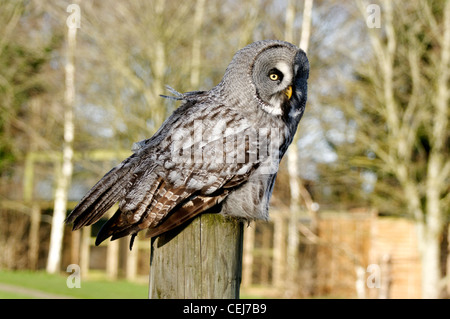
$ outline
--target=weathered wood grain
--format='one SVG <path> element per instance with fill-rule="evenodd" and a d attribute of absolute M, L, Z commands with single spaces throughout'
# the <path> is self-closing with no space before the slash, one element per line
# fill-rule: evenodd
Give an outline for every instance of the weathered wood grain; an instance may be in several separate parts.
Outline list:
<path fill-rule="evenodd" d="M 181 231 L 177 230 L 161 235 L 152 242 L 152 249 L 150 271 L 149 298 L 156 299 L 165 299 L 169 298 L 178 299 L 189 298 L 198 299 L 221 298 L 239 298 L 239 290 L 241 281 L 242 265 L 243 223 L 237 220 L 226 218 L 217 214 L 202 214 Z"/>

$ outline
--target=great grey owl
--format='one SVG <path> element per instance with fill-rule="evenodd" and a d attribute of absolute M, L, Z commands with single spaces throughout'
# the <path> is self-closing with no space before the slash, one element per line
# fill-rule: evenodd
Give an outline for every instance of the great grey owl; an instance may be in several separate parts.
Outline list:
<path fill-rule="evenodd" d="M 275 40 L 265 40 L 253 43 L 238 51 L 227 68 L 221 82 L 210 90 L 179 93 L 172 89 L 172 98 L 184 102 L 162 125 L 158 131 L 150 138 L 135 144 L 132 155 L 110 171 L 85 195 L 67 218 L 66 223 L 73 223 L 73 230 L 95 223 L 118 201 L 119 209 L 103 226 L 97 236 L 96 246 L 112 235 L 112 240 L 131 234 L 130 249 L 137 233 L 147 228 L 149 237 L 155 237 L 184 223 L 201 213 L 213 210 L 222 214 L 248 220 L 268 219 L 268 206 L 280 160 L 291 143 L 304 110 L 307 97 L 307 81 L 309 74 L 309 63 L 305 53 L 291 43 Z"/>

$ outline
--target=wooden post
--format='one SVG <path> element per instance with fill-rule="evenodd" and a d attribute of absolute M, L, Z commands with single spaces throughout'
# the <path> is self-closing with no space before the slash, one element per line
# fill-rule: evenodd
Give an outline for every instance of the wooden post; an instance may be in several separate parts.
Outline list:
<path fill-rule="evenodd" d="M 39 233 L 41 217 L 41 209 L 37 203 L 33 203 L 31 207 L 30 225 L 29 240 L 29 248 L 28 252 L 29 260 L 29 269 L 35 270 L 37 267 L 39 248 Z"/>
<path fill-rule="evenodd" d="M 392 258 L 390 254 L 384 254 L 381 258 L 381 272 L 380 289 L 378 289 L 379 293 L 378 299 L 390 299 L 391 292 L 392 276 Z"/>
<path fill-rule="evenodd" d="M 107 278 L 113 280 L 118 278 L 119 274 L 119 263 L 120 243 L 119 239 L 114 241 L 108 241 L 106 248 L 106 270 Z M 118 209 L 117 204 L 110 208 L 107 214 L 108 217 L 112 217 L 115 212 Z"/>
<path fill-rule="evenodd" d="M 245 231 L 245 237 L 243 249 L 243 280 L 242 285 L 245 287 L 250 287 L 252 284 L 254 258 L 255 236 L 256 223 L 253 223 L 253 225 L 246 228 Z"/>
<path fill-rule="evenodd" d="M 152 248 L 150 264 L 149 299 L 174 299 L 193 298 L 197 299 L 222 298 L 239 298 L 242 268 L 243 230 L 243 223 L 237 220 L 224 217 L 218 214 L 202 214 L 196 218 L 181 231 L 176 229 L 158 237 L 152 242 Z"/>
<path fill-rule="evenodd" d="M 126 256 L 126 279 L 130 281 L 134 281 L 135 280 L 137 275 L 138 261 L 138 256 L 140 243 L 138 238 L 136 238 L 135 244 L 135 248 L 128 252 Z"/>
<path fill-rule="evenodd" d="M 90 256 L 91 227 L 84 227 L 81 231 L 81 240 L 80 251 L 79 260 L 81 271 L 81 275 L 83 280 L 88 278 L 89 274 Z"/>
<path fill-rule="evenodd" d="M 118 241 L 109 241 L 107 245 L 106 262 L 106 271 L 108 279 L 117 279 L 119 274 L 119 246 L 120 242 Z"/>
<path fill-rule="evenodd" d="M 260 280 L 262 285 L 268 285 L 269 283 L 270 267 L 271 261 L 270 263 L 270 258 L 272 250 L 271 245 L 271 241 L 270 230 L 268 229 L 269 224 L 266 223 L 264 226 L 265 230 L 268 235 L 266 236 L 261 236 L 261 253 L 262 259 L 261 257 L 260 276 Z"/>
<path fill-rule="evenodd" d="M 286 271 L 286 234 L 287 224 L 284 212 L 278 211 L 273 216 L 274 229 L 273 242 L 274 240 L 273 249 L 273 261 L 272 268 L 273 273 L 272 280 L 272 285 L 276 288 L 282 288 L 285 282 Z"/>

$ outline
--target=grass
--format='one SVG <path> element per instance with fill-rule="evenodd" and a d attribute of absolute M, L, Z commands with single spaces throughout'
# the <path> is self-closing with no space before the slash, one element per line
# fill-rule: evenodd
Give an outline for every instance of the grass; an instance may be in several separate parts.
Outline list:
<path fill-rule="evenodd" d="M 148 285 L 128 282 L 123 280 L 113 281 L 102 279 L 81 280 L 81 288 L 68 288 L 66 283 L 69 273 L 66 275 L 61 274 L 51 275 L 44 272 L 22 271 L 10 271 L 0 270 L 0 284 L 12 285 L 48 294 L 64 297 L 91 299 L 144 299 L 148 298 Z M 35 298 L 39 298 L 32 294 L 27 294 L 26 290 L 12 291 L 2 291 L 0 288 L 0 299 Z"/>
<path fill-rule="evenodd" d="M 6 292 L 0 291 L 0 299 L 30 299 L 30 296 L 25 294 L 16 293 Z"/>
<path fill-rule="evenodd" d="M 18 271 L 0 270 L 0 299 L 20 299 L 51 298 L 54 296 L 66 298 L 95 299 L 148 299 L 148 283 L 135 283 L 122 280 L 113 281 L 105 279 L 103 275 L 92 271 L 88 280 L 81 280 L 81 288 L 68 288 L 66 283 L 69 273 L 64 273 L 53 275 L 48 274 L 43 271 Z M 245 299 L 279 298 L 279 295 L 273 293 L 273 288 L 253 287 L 254 288 L 242 289 L 240 298 Z M 10 291 L 2 290 L 1 284 L 11 285 L 20 288 L 16 291 Z M 40 292 L 41 296 L 36 294 Z"/>

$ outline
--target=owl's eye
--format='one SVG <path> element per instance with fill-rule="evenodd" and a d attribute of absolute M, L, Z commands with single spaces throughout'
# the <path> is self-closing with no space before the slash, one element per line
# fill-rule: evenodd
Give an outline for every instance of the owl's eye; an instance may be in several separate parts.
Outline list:
<path fill-rule="evenodd" d="M 269 72 L 269 76 L 270 80 L 275 81 L 281 81 L 283 77 L 282 73 L 279 70 L 275 69 L 274 69 Z"/>
<path fill-rule="evenodd" d="M 274 74 L 270 74 L 270 76 L 269 76 L 271 80 L 276 81 L 280 78 L 279 77 L 277 74 L 273 73 Z"/>

